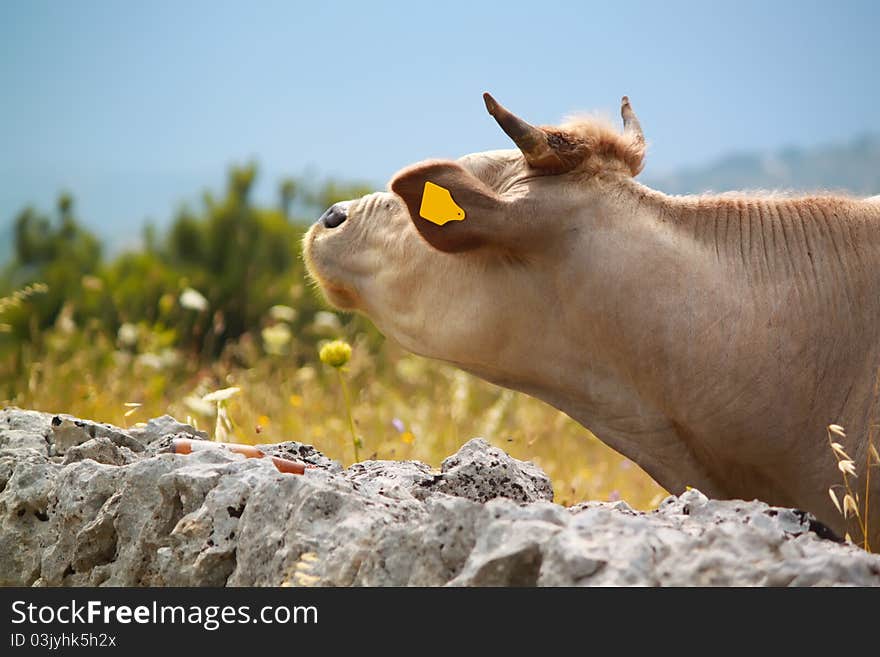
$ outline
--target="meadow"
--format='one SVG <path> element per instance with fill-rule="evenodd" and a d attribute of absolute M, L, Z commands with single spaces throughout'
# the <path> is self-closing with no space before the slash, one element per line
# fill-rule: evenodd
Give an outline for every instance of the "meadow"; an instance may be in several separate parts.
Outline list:
<path fill-rule="evenodd" d="M 216 200 L 207 195 L 201 212 L 183 208 L 166 234 L 145 230 L 142 249 L 103 259 L 99 241 L 77 221 L 70 195 L 60 196 L 56 218 L 27 208 L 16 221 L 14 257 L 2 279 L 0 313 L 0 407 L 9 405 L 76 415 L 125 427 L 167 413 L 205 430 L 216 439 L 253 444 L 291 440 L 309 443 L 348 466 L 355 459 L 346 401 L 337 371 L 319 360 L 318 351 L 328 340 L 343 339 L 352 346 L 352 358 L 343 368 L 361 459 L 417 459 L 436 467 L 470 438 L 480 436 L 518 458 L 535 462 L 552 478 L 557 503 L 622 499 L 638 509 L 654 508 L 667 494 L 632 462 L 609 449 L 575 421 L 538 400 L 488 384 L 452 367 L 412 355 L 384 338 L 363 318 L 331 311 L 308 284 L 298 251 L 305 222 L 290 215 L 289 205 L 297 192 L 306 206 L 320 207 L 359 193 L 357 186 L 328 183 L 318 190 L 298 191 L 294 180 L 281 183 L 279 208 L 254 208 L 247 198 L 256 170 L 248 167 L 232 169 L 226 194 Z"/>
<path fill-rule="evenodd" d="M 103 334 L 83 333 L 62 325 L 46 332 L 48 348 L 29 364 L 11 399 L 0 400 L 0 404 L 67 413 L 124 426 L 167 413 L 229 441 L 253 444 L 291 440 L 309 443 L 347 466 L 355 460 L 343 394 L 334 370 L 316 359 L 300 366 L 291 353 L 303 348 L 292 335 L 282 353 L 268 353 L 259 339 L 244 336 L 219 359 L 203 365 L 174 350 L 134 353 Z M 638 509 L 653 508 L 664 496 L 664 491 L 630 461 L 609 449 L 576 422 L 538 400 L 488 384 L 457 369 L 409 354 L 385 340 L 375 349 L 362 334 L 352 334 L 353 356 L 343 371 L 351 392 L 352 414 L 361 446 L 361 459 L 416 459 L 437 466 L 471 437 L 480 436 L 519 459 L 531 460 L 544 469 L 553 481 L 557 501 L 566 505 L 581 501 L 623 499 Z M 335 315 L 319 315 L 325 326 L 319 331 L 336 335 L 349 333 Z M 202 398 L 219 389 L 238 388 L 228 399 L 216 403 Z M 218 404 L 222 408 L 221 427 L 217 427 Z"/>

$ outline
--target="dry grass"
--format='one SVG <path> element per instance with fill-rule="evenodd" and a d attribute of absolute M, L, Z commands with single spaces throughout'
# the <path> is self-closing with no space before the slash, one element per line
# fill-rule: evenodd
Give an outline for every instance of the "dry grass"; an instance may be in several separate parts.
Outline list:
<path fill-rule="evenodd" d="M 319 362 L 312 346 L 312 363 L 296 366 L 297 344 L 285 350 L 288 355 L 269 355 L 248 339 L 235 346 L 233 355 L 201 369 L 187 364 L 182 355 L 168 350 L 144 354 L 130 353 L 100 333 L 74 332 L 62 327 L 45 333 L 39 359 L 33 357 L 5 400 L 0 388 L 0 402 L 51 412 L 64 412 L 125 426 L 168 412 L 181 420 L 189 417 L 209 433 L 226 432 L 225 439 L 252 444 L 293 440 L 314 444 L 321 451 L 347 465 L 354 460 L 352 440 L 337 371 Z M 666 493 L 632 462 L 609 449 L 570 418 L 537 400 L 493 386 L 450 367 L 410 355 L 390 344 L 370 347 L 362 335 L 345 369 L 356 433 L 362 442 L 361 458 L 417 459 L 435 466 L 473 436 L 481 436 L 518 458 L 535 461 L 553 480 L 557 503 L 570 504 L 585 500 L 623 499 L 639 510 L 656 507 Z M 240 390 L 222 402 L 222 417 L 217 417 L 218 404 L 203 401 L 204 394 L 232 386 Z"/>
<path fill-rule="evenodd" d="M 830 497 L 837 510 L 847 522 L 854 522 L 861 536 L 857 544 L 869 553 L 873 551 L 870 542 L 870 497 L 872 468 L 880 467 L 880 455 L 874 444 L 873 425 L 869 434 L 864 466 L 862 473 L 864 484 L 864 497 L 860 493 L 859 476 L 857 464 L 849 455 L 840 440 L 846 439 L 845 429 L 839 425 L 833 424 L 827 427 L 829 445 L 836 459 L 843 483 L 831 486 L 828 491 Z M 851 535 L 847 533 L 845 539 L 853 543 Z"/>
<path fill-rule="evenodd" d="M 360 459 L 417 459 L 436 467 L 471 437 L 480 436 L 519 459 L 536 462 L 552 479 L 558 503 L 568 505 L 587 500 L 625 500 L 636 509 L 654 509 L 667 494 L 631 461 L 610 449 L 573 420 L 538 400 L 486 383 L 450 366 L 416 357 L 359 330 L 357 321 L 344 326 L 333 313 L 319 312 L 302 341 L 290 328 L 297 313 L 284 305 L 271 308 L 259 344 L 247 334 L 208 367 L 169 346 L 168 332 L 162 327 L 124 325 L 113 339 L 101 331 L 97 323 L 78 328 L 63 310 L 55 327 L 36 336 L 38 340 L 0 357 L 0 407 L 10 405 L 74 415 L 125 426 L 167 413 L 207 430 L 215 440 L 255 444 L 294 440 L 311 444 L 346 466 Z M 874 432 L 880 425 L 872 415 L 864 468 L 846 452 L 844 427 L 828 426 L 828 440 L 843 481 L 830 487 L 828 494 L 845 520 L 860 533 L 858 544 L 869 552 L 869 493 L 873 468 L 880 467 Z M 45 286 L 35 285 L 0 299 L 0 313 L 21 306 L 33 295 L 45 292 Z M 314 337 L 329 333 L 353 337 L 354 349 L 344 342 L 324 343 L 319 359 Z M 873 392 L 880 403 L 880 369 Z"/>

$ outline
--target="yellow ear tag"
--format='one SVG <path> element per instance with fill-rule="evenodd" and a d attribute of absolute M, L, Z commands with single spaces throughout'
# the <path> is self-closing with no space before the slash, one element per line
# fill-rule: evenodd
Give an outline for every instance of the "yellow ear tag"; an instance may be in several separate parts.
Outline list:
<path fill-rule="evenodd" d="M 423 195 L 419 213 L 422 218 L 441 226 L 451 221 L 461 221 L 465 219 L 465 211 L 454 202 L 449 190 L 426 180 L 424 187 Z"/>

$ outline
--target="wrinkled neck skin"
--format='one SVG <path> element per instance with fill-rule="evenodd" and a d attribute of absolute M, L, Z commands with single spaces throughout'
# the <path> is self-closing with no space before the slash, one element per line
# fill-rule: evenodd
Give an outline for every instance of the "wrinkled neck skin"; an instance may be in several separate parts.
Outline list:
<path fill-rule="evenodd" d="M 390 330 L 409 350 L 451 362 L 483 379 L 539 397 L 580 422 L 605 443 L 635 461 L 669 491 L 678 494 L 689 484 L 714 497 L 757 497 L 772 504 L 809 508 L 838 532 L 846 531 L 826 492 L 841 479 L 827 441 L 826 428 L 831 422 L 845 425 L 851 438 L 845 447 L 863 468 L 874 377 L 880 362 L 877 335 L 880 324 L 880 252 L 876 235 L 880 217 L 845 225 L 830 211 L 790 212 L 791 199 L 742 199 L 730 204 L 664 196 L 629 180 L 591 182 L 605 187 L 593 197 L 590 224 L 572 222 L 549 259 L 484 268 L 475 263 L 472 276 L 498 277 L 487 286 L 498 291 L 499 312 L 487 319 L 477 294 L 466 285 L 439 298 L 467 299 L 473 311 L 467 318 L 436 305 L 429 317 L 404 307 L 414 325 Z M 462 322 L 435 335 L 457 337 L 450 343 L 432 342 L 432 322 Z M 880 215 L 865 203 L 864 212 Z"/>

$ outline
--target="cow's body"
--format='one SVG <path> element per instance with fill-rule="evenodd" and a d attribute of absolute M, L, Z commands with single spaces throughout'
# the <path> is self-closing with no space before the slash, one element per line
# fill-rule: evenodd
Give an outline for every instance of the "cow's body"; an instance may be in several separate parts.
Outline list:
<path fill-rule="evenodd" d="M 392 192 L 371 195 L 347 205 L 347 221 L 331 229 L 316 224 L 306 238 L 306 260 L 333 303 L 367 313 L 381 329 L 415 352 L 454 363 L 485 379 L 539 397 L 575 418 L 606 443 L 632 459 L 672 493 L 693 485 L 712 496 L 754 499 L 810 510 L 831 526 L 859 537 L 854 524 L 846 526 L 827 493 L 842 478 L 826 434 L 829 423 L 842 424 L 849 436 L 841 441 L 861 476 L 851 480 L 864 502 L 869 425 L 878 422 L 875 384 L 880 362 L 880 203 L 829 196 L 794 198 L 763 196 L 669 197 L 642 186 L 631 179 L 642 163 L 630 156 L 645 144 L 628 131 L 614 138 L 591 125 L 563 127 L 563 153 L 500 151 L 411 166 L 392 180 Z M 425 180 L 444 186 L 468 214 L 466 220 L 438 228 L 419 217 L 418 203 Z M 875 470 L 872 508 L 880 511 L 880 473 Z M 880 517 L 871 511 L 874 544 L 880 544 Z"/>

